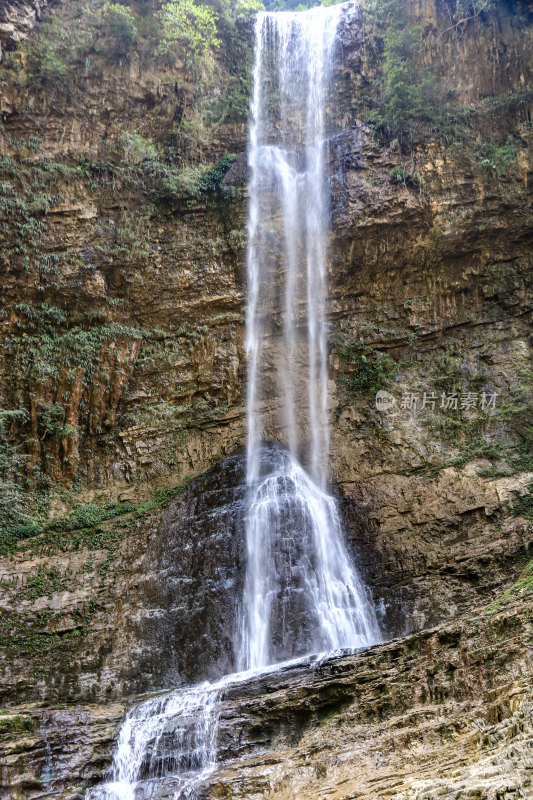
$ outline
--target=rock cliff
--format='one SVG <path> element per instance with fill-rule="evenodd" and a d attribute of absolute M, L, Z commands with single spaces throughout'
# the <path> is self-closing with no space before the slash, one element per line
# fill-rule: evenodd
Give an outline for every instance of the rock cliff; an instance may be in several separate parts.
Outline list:
<path fill-rule="evenodd" d="M 132 3 L 137 25 L 134 43 L 115 31 L 96 0 L 6 3 L 0 8 L 1 218 L 0 478 L 1 482 L 2 704 L 12 710 L 0 717 L 6 797 L 40 794 L 49 751 L 64 753 L 56 790 L 71 793 L 102 775 L 126 696 L 177 682 L 221 674 L 232 662 L 230 627 L 242 580 L 242 449 L 245 443 L 243 351 L 247 92 L 253 38 L 249 19 L 221 22 L 224 44 L 201 79 L 177 52 L 154 56 L 157 3 Z M 323 797 L 331 785 L 331 797 L 499 797 L 500 783 L 512 797 L 527 796 L 531 755 L 529 708 L 530 595 L 473 619 L 463 616 L 513 586 L 532 555 L 532 177 L 533 41 L 531 3 L 500 2 L 494 11 L 457 26 L 446 0 L 408 0 L 406 10 L 421 39 L 413 45 L 383 39 L 383 19 L 351 9 L 340 31 L 330 115 L 329 163 L 333 226 L 329 275 L 332 459 L 333 489 L 341 499 L 348 538 L 377 602 L 383 629 L 391 637 L 445 625 L 338 663 L 343 680 L 295 671 L 272 687 L 256 684 L 239 725 L 249 750 L 239 749 L 224 726 L 222 752 L 242 760 L 216 777 L 211 796 Z M 386 115 L 397 89 L 387 63 L 415 64 L 414 127 Z M 61 732 L 66 725 L 79 732 L 80 747 L 71 755 Z M 260 733 L 289 712 L 293 715 L 279 735 Z M 55 710 L 42 703 L 82 703 Z M 376 392 L 387 392 L 384 406 L 376 406 Z M 355 772 L 365 763 L 367 785 Z M 273 422 L 267 436 L 280 439 Z"/>
<path fill-rule="evenodd" d="M 202 790 L 201 797 L 220 798 L 383 798 L 427 800 L 460 798 L 531 797 L 533 742 L 531 719 L 531 571 L 528 590 L 519 585 L 496 603 L 469 618 L 382 645 L 358 654 L 284 668 L 271 674 L 229 687 L 222 694 L 218 738 L 219 766 Z M 15 707 L 2 717 L 2 785 L 7 796 L 30 797 L 46 796 L 79 797 L 83 788 L 99 780 L 110 763 L 110 747 L 125 712 L 125 704 L 38 708 L 35 704 Z M 154 788 L 145 787 L 147 796 L 166 797 L 172 789 L 162 781 Z"/>

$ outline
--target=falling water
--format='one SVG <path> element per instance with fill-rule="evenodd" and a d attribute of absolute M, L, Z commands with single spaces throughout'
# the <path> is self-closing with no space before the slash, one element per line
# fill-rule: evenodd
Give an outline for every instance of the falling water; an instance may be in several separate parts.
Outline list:
<path fill-rule="evenodd" d="M 134 800 L 137 793 L 148 798 L 153 792 L 150 788 L 152 781 L 165 781 L 169 793 L 176 800 L 195 800 L 199 788 L 215 767 L 217 742 L 219 686 L 206 683 L 150 699 L 138 705 L 127 715 L 120 731 L 113 760 L 109 782 L 88 791 L 86 800 Z"/>
<path fill-rule="evenodd" d="M 374 612 L 346 549 L 336 501 L 327 491 L 329 443 L 325 306 L 327 259 L 328 210 L 325 162 L 326 104 L 335 37 L 342 6 L 296 13 L 258 14 L 256 26 L 256 54 L 249 157 L 251 172 L 249 223 L 247 349 L 249 358 L 247 479 L 249 494 L 247 525 L 247 573 L 237 651 L 241 673 L 225 677 L 216 683 L 176 690 L 139 704 L 126 717 L 117 742 L 109 782 L 89 790 L 87 800 L 132 800 L 160 793 L 152 782 L 164 781 L 163 795 L 179 800 L 194 800 L 216 765 L 219 708 L 224 686 L 305 654 L 368 646 L 380 638 Z M 276 396 L 284 398 L 274 428 L 263 412 L 262 403 Z M 264 444 L 265 433 L 271 430 L 284 447 Z"/>
<path fill-rule="evenodd" d="M 345 547 L 337 505 L 326 489 L 329 448 L 328 413 L 328 370 L 325 309 L 329 217 L 326 154 L 327 101 L 337 29 L 342 9 L 338 6 L 301 13 L 261 14 L 256 24 L 256 54 L 249 157 L 251 174 L 249 219 L 247 349 L 249 361 L 247 478 L 250 494 L 247 534 L 248 561 L 239 658 L 242 669 L 254 669 L 309 652 L 368 646 L 379 638 L 374 611 Z M 283 398 L 277 419 L 273 421 L 264 410 L 264 402 L 275 396 Z M 265 429 L 284 443 L 286 450 L 264 447 Z"/>

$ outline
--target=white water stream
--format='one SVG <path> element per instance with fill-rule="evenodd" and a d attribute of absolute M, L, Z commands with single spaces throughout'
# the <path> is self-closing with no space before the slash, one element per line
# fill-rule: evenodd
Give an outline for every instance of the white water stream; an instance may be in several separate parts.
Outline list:
<path fill-rule="evenodd" d="M 328 359 L 326 317 L 327 242 L 329 229 L 329 191 L 326 172 L 327 99 L 330 94 L 331 68 L 342 6 L 318 7 L 307 12 L 265 14 L 258 17 L 249 156 L 251 174 L 249 215 L 247 344 L 248 358 L 248 430 L 247 475 L 250 497 L 247 525 L 247 570 L 239 660 L 241 669 L 255 669 L 305 653 L 371 645 L 379 638 L 375 616 L 364 587 L 347 552 L 335 500 L 327 492 L 329 444 L 328 411 Z M 265 423 L 273 427 L 288 451 L 264 453 Z M 282 397 L 280 419 L 265 419 L 264 404 L 274 396 Z"/>
<path fill-rule="evenodd" d="M 138 705 L 128 713 L 120 731 L 114 755 L 109 782 L 88 791 L 86 800 L 134 800 L 137 794 L 143 797 L 151 795 L 150 784 L 155 780 L 167 779 L 170 795 L 181 800 L 194 800 L 199 787 L 214 769 L 216 762 L 218 719 L 218 703 L 221 685 L 205 683 L 152 698 Z"/>

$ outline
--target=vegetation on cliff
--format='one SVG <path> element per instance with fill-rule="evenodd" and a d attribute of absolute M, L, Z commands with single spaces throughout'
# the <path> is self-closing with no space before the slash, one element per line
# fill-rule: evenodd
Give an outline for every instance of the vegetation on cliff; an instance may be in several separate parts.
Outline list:
<path fill-rule="evenodd" d="M 361 99 L 359 109 L 374 126 L 381 141 L 396 147 L 409 156 L 432 141 L 448 147 L 467 150 L 470 143 L 477 140 L 476 167 L 489 175 L 501 177 L 516 165 L 519 149 L 525 147 L 524 136 L 509 135 L 506 126 L 501 129 L 495 123 L 504 111 L 514 113 L 526 123 L 533 94 L 531 90 L 480 99 L 476 104 L 462 104 L 457 100 L 458 88 L 450 78 L 446 64 L 437 56 L 428 57 L 426 46 L 426 33 L 421 22 L 414 18 L 408 6 L 395 0 L 367 0 L 363 5 L 363 23 L 365 27 L 365 46 L 376 70 L 369 93 Z M 438 34 L 444 40 L 463 36 L 467 25 L 481 24 L 496 7 L 494 0 L 471 1 L 459 0 L 442 4 L 449 16 L 450 25 Z M 528 9 L 518 9 L 526 25 Z M 403 176 L 412 176 L 416 170 L 412 167 Z"/>

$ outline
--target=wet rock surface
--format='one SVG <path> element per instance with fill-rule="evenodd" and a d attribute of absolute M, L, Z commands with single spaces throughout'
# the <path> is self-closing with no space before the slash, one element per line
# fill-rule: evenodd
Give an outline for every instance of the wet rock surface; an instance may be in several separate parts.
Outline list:
<path fill-rule="evenodd" d="M 20 554 L 14 565 L 9 558 L 0 562 L 5 586 L 2 696 L 4 705 L 16 705 L 21 699 L 80 702 L 110 700 L 126 695 L 215 678 L 237 670 L 235 646 L 238 641 L 246 561 L 245 526 L 246 506 L 245 453 L 228 458 L 192 482 L 161 509 L 148 512 L 146 520 L 131 512 L 108 524 L 107 532 L 114 542 L 110 569 L 108 551 L 87 549 L 86 545 L 50 558 L 46 541 Z M 459 494 L 457 474 L 452 470 L 437 481 L 420 482 L 416 496 L 407 488 L 391 496 L 390 520 L 379 533 L 374 518 L 377 509 L 359 487 L 336 488 L 347 547 L 374 597 L 383 636 L 389 638 L 434 625 L 499 593 L 517 574 L 533 540 L 530 522 L 513 516 L 502 520 L 505 504 L 521 486 L 516 479 L 501 479 L 482 499 L 463 478 L 463 494 Z M 398 498 L 403 494 L 409 514 L 420 514 L 416 538 L 403 520 Z M 278 456 L 279 447 L 269 446 L 263 451 L 271 466 Z M 442 504 L 434 498 L 435 491 L 444 492 L 447 483 L 448 500 Z M 487 517 L 501 528 L 498 539 L 486 522 Z M 45 580 L 46 570 L 53 570 L 49 585 Z"/>
<path fill-rule="evenodd" d="M 202 790 L 201 797 L 336 798 L 451 798 L 473 797 L 492 800 L 495 791 L 505 791 L 518 798 L 531 796 L 530 783 L 533 754 L 531 675 L 532 594 L 520 592 L 480 612 L 436 629 L 374 647 L 364 652 L 287 666 L 226 688 L 222 693 L 218 742 L 219 766 Z M 79 706 L 43 709 L 35 705 L 19 706 L 2 717 L 0 762 L 5 796 L 49 796 L 74 797 L 101 778 L 110 763 L 113 737 L 122 719 L 126 704 Z M 140 786 L 141 795 L 169 797 L 173 787 L 172 779 Z"/>
<path fill-rule="evenodd" d="M 226 460 L 191 483 L 180 499 L 164 511 L 150 535 L 142 573 L 139 577 L 135 607 L 128 631 L 128 642 L 122 642 L 121 647 L 132 656 L 126 671 L 134 685 L 138 685 L 139 675 L 144 675 L 149 684 L 161 688 L 174 684 L 216 678 L 235 670 L 234 645 L 243 590 L 246 558 L 244 529 L 246 506 L 245 455 L 237 455 Z"/>
<path fill-rule="evenodd" d="M 6 646 L 3 656 L 3 702 L 12 704 L 17 696 L 99 700 L 218 676 L 233 670 L 233 645 L 244 578 L 245 457 L 238 454 L 192 481 L 165 509 L 150 514 L 144 523 L 131 514 L 107 531 L 114 542 L 112 575 L 100 568 L 106 561 L 105 551 L 80 549 L 51 562 L 45 546 L 22 554 L 16 568 L 31 584 L 31 576 L 44 574 L 43 564 L 58 571 L 62 563 L 63 591 L 51 591 L 49 596 L 32 597 L 32 591 L 19 582 L 5 596 L 4 620 L 9 620 L 15 608 L 27 627 L 16 632 L 3 627 Z M 48 664 L 37 675 L 30 663 L 36 658 Z M 4 571 L 4 581 L 9 583 L 13 573 Z M 61 611 L 61 623 L 54 617 L 56 611 Z"/>

